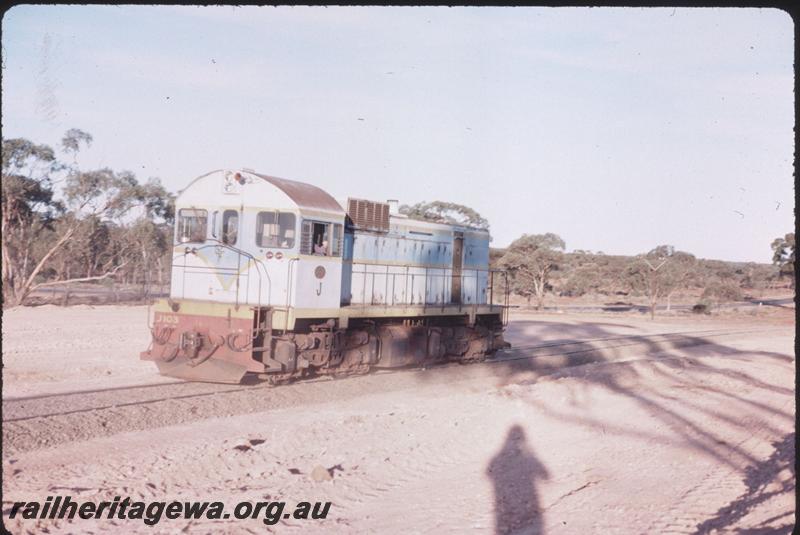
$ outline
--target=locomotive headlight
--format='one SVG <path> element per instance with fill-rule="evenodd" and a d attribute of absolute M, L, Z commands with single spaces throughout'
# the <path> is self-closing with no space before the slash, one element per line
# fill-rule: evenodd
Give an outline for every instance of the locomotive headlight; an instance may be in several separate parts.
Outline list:
<path fill-rule="evenodd" d="M 267 259 L 272 259 L 273 257 L 274 256 L 272 251 L 268 251 L 265 256 L 266 256 Z"/>
<path fill-rule="evenodd" d="M 321 279 L 325 277 L 326 271 L 324 267 L 322 266 L 317 266 L 315 269 L 314 274 L 316 278 Z"/>
<path fill-rule="evenodd" d="M 278 252 L 276 253 L 275 254 L 275 258 L 279 260 L 283 258 L 283 254 L 282 252 Z"/>

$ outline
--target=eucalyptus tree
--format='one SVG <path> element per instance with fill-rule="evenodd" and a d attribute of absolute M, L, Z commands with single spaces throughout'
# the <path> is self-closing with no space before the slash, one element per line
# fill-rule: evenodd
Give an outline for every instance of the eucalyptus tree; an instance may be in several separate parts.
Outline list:
<path fill-rule="evenodd" d="M 536 298 L 536 309 L 542 309 L 546 292 L 549 287 L 552 272 L 561 268 L 564 262 L 564 255 L 565 243 L 557 234 L 547 233 L 545 234 L 525 234 L 512 242 L 498 263 L 500 267 L 506 270 L 510 273 L 512 289 L 520 295 L 527 298 L 529 303 L 532 297 Z"/>

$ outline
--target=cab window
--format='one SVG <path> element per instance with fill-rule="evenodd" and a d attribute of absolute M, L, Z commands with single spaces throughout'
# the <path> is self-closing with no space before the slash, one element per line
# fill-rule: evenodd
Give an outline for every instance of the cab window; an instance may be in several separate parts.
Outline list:
<path fill-rule="evenodd" d="M 307 254 L 321 256 L 334 256 L 338 257 L 342 255 L 343 228 L 341 224 L 334 224 L 334 223 L 305 220 L 303 222 L 302 235 L 301 254 Z"/>
<path fill-rule="evenodd" d="M 177 229 L 177 243 L 202 243 L 206 240 L 208 214 L 206 210 L 200 209 L 180 209 L 179 213 Z"/>
<path fill-rule="evenodd" d="M 295 232 L 296 218 L 295 214 L 290 212 L 265 211 L 258 213 L 257 218 L 256 239 L 256 243 L 258 247 L 279 248 L 290 248 L 294 247 L 295 241 Z"/>
<path fill-rule="evenodd" d="M 342 255 L 343 239 L 343 226 L 340 224 L 333 224 L 333 235 L 331 243 L 331 252 L 332 256 L 338 257 Z"/>
<path fill-rule="evenodd" d="M 222 242 L 231 245 L 236 245 L 238 234 L 238 212 L 235 210 L 225 210 L 222 219 Z"/>

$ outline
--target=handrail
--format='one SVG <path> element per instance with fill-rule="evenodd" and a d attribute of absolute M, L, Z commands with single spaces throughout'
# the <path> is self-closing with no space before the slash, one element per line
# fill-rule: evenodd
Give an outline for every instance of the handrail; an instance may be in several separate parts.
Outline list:
<path fill-rule="evenodd" d="M 294 286 L 292 283 L 295 270 L 294 269 L 294 263 L 300 260 L 297 258 L 290 258 L 288 262 L 287 268 L 286 299 L 286 310 L 284 316 L 284 331 L 288 330 L 289 315 L 289 311 L 291 307 L 291 301 L 292 289 Z"/>
<path fill-rule="evenodd" d="M 449 301 L 445 300 L 446 284 L 449 279 L 452 293 L 453 271 L 451 267 L 446 267 L 406 264 L 395 264 L 349 261 L 352 267 L 351 276 L 362 275 L 362 288 L 361 303 L 353 303 L 351 298 L 351 305 L 360 306 L 376 305 L 374 292 L 377 275 L 386 277 L 384 289 L 383 303 L 377 303 L 388 307 L 391 300 L 392 307 L 397 303 L 395 292 L 397 276 L 403 277 L 403 305 L 414 305 L 414 299 L 415 279 L 420 276 L 424 276 L 424 297 L 419 304 L 425 308 L 429 305 L 436 305 L 457 304 L 452 299 L 452 294 Z M 486 304 L 492 307 L 500 307 L 504 309 L 508 308 L 508 297 L 507 270 L 480 267 L 468 268 L 462 267 L 460 277 L 462 291 L 467 288 L 466 282 L 475 279 L 474 290 L 474 301 L 470 304 L 474 312 L 480 304 Z M 495 280 L 495 273 L 502 273 L 505 281 L 503 296 L 504 302 L 494 304 L 495 294 L 494 290 Z M 441 279 L 445 282 L 441 287 L 441 292 L 437 291 L 437 299 L 436 303 L 429 302 L 428 290 L 432 287 L 427 281 Z M 486 274 L 484 293 L 488 293 L 486 303 L 479 303 L 481 282 L 481 274 Z M 392 292 L 391 297 L 387 294 L 389 286 L 388 276 L 392 277 Z M 368 301 L 366 291 L 368 281 L 370 284 L 371 293 Z M 403 272 L 389 272 L 389 268 L 395 268 Z M 416 273 L 409 271 L 415 268 L 424 272 Z M 408 284 L 411 279 L 411 290 L 410 295 Z M 458 304 L 463 305 L 462 300 L 459 299 Z M 441 304 L 438 299 L 441 295 Z M 371 281 L 366 280 L 371 276 Z M 362 269 L 356 268 L 362 265 Z"/>
<path fill-rule="evenodd" d="M 190 253 L 195 253 L 206 248 L 217 247 L 223 247 L 238 253 L 240 256 L 244 256 L 252 260 L 255 267 L 258 278 L 258 292 L 257 307 L 261 309 L 262 285 L 262 276 L 261 269 L 265 270 L 263 274 L 266 277 L 268 286 L 267 303 L 271 301 L 271 281 L 268 271 L 262 261 L 246 251 L 225 243 L 216 239 L 210 238 L 205 241 L 213 243 L 202 245 L 198 247 L 192 247 L 186 246 L 183 253 L 184 258 Z M 239 269 L 236 273 L 237 281 L 237 288 L 235 304 L 237 309 L 239 306 L 239 278 L 241 274 Z M 247 294 L 249 295 L 249 278 L 248 276 Z M 182 279 L 185 285 L 185 273 Z M 249 300 L 246 295 L 245 304 Z M 238 266 L 241 261 L 237 260 Z M 184 262 L 184 272 L 186 267 Z"/>

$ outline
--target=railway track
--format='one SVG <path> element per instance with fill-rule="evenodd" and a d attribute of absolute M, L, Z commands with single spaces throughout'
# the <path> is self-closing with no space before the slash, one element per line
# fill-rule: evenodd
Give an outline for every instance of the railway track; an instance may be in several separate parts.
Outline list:
<path fill-rule="evenodd" d="M 265 382 L 249 380 L 239 385 L 232 385 L 178 381 L 54 394 L 20 397 L 3 400 L 3 422 L 7 423 L 26 420 L 166 401 L 197 398 L 226 393 L 270 389 L 277 388 Z M 643 345 L 656 349 L 666 349 L 708 343 L 706 339 L 760 332 L 754 329 L 743 330 L 715 330 L 674 332 L 649 335 L 628 335 L 577 340 L 568 340 L 512 347 L 498 352 L 496 356 L 478 364 L 501 364 L 516 361 L 612 350 L 627 347 Z M 355 375 L 333 379 L 327 376 L 309 378 L 284 387 L 359 378 Z M 377 369 L 375 373 L 382 375 L 394 373 L 407 373 L 420 368 L 388 369 Z M 439 369 L 462 366 L 457 363 L 446 363 L 433 367 Z M 108 400 L 111 396 L 130 397 L 125 401 Z M 53 410 L 69 405 L 67 410 Z M 665 343 L 670 347 L 662 347 Z"/>
<path fill-rule="evenodd" d="M 385 375 L 393 375 L 393 388 L 420 387 L 420 374 L 440 373 L 448 374 L 448 381 L 464 376 L 468 379 L 525 370 L 548 374 L 565 367 L 597 362 L 617 362 L 633 356 L 684 347 L 712 344 L 716 341 L 762 330 L 750 329 L 660 333 L 651 335 L 628 335 L 579 340 L 567 340 L 512 347 L 479 364 L 467 366 L 455 363 L 434 366 L 427 369 L 377 370 L 372 374 L 334 379 L 327 377 L 312 378 L 276 388 L 264 382 L 233 385 L 202 383 L 165 383 L 3 400 L 3 438 L 9 452 L 22 451 L 131 430 L 152 428 L 189 422 L 199 419 L 259 412 L 266 408 L 277 409 L 293 407 L 299 404 L 327 403 L 332 398 L 341 399 L 381 392 L 386 388 Z M 345 387 L 352 380 L 360 381 L 358 390 Z M 507 369 L 497 370 L 507 364 Z"/>
<path fill-rule="evenodd" d="M 585 352 L 605 350 L 642 345 L 649 346 L 654 350 L 689 346 L 709 343 L 708 338 L 721 338 L 727 336 L 736 336 L 756 332 L 764 332 L 760 329 L 720 330 L 711 330 L 662 333 L 650 335 L 627 335 L 579 340 L 558 341 L 542 344 L 515 346 L 503 351 L 505 356 L 485 361 L 489 363 L 499 363 L 517 360 L 526 360 L 555 355 L 565 355 Z M 655 347 L 664 345 L 668 347 Z"/>

